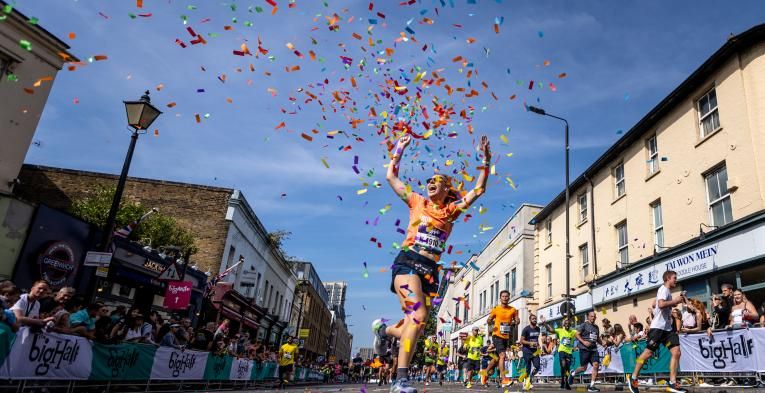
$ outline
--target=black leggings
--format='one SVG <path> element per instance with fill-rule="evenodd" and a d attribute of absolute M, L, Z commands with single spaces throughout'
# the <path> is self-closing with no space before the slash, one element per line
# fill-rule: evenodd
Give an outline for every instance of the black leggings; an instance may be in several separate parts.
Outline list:
<path fill-rule="evenodd" d="M 523 348 L 523 358 L 525 362 L 526 368 L 526 374 L 530 377 L 534 375 L 539 371 L 540 367 L 540 360 L 539 356 L 534 356 L 532 351 L 525 348 Z M 531 369 L 533 364 L 534 370 L 532 374 Z"/>

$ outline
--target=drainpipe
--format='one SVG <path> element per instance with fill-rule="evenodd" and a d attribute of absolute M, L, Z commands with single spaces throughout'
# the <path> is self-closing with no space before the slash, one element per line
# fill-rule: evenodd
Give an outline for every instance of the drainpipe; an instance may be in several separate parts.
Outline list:
<path fill-rule="evenodd" d="M 590 205 L 591 203 L 590 213 L 591 240 L 593 247 L 593 278 L 597 276 L 598 269 L 597 266 L 597 249 L 596 245 L 595 224 L 594 210 L 595 205 L 594 196 L 594 184 L 585 172 L 584 177 L 590 185 Z"/>

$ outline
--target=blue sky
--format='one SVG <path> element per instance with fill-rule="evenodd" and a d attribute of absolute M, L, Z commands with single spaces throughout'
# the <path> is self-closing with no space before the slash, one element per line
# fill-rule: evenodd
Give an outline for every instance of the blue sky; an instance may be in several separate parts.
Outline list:
<path fill-rule="evenodd" d="M 119 173 L 129 139 L 122 100 L 136 99 L 149 88 L 153 102 L 165 112 L 154 125 L 158 132 L 140 138 L 130 175 L 241 189 L 268 230 L 286 229 L 294 233 L 285 246 L 287 253 L 314 263 L 322 279 L 349 281 L 347 311 L 355 348 L 371 345 L 370 321 L 378 317 L 399 318 L 398 302 L 388 290 L 389 267 L 403 238 L 394 223 L 405 229 L 408 211 L 384 182 L 385 137 L 377 134 L 386 113 L 399 106 L 398 120 L 411 121 L 417 134 L 424 134 L 422 107 L 433 117 L 433 99 L 456 109 L 449 122 L 413 148 L 403 161 L 402 175 L 424 181 L 435 169 L 450 171 L 456 168 L 475 174 L 475 137 L 486 133 L 492 142 L 497 175 L 491 177 L 487 193 L 479 202 L 486 212 L 472 211 L 469 222 L 460 221 L 450 239 L 455 251 L 444 260 L 462 262 L 481 249 L 521 202 L 546 203 L 564 187 L 562 125 L 526 112 L 523 104 L 538 105 L 571 121 L 573 179 L 723 43 L 729 37 L 765 20 L 765 9 L 760 1 L 695 1 L 561 1 L 425 0 L 402 6 L 398 1 L 369 1 L 297 0 L 291 9 L 287 0 L 277 0 L 276 14 L 266 0 L 236 1 L 144 0 L 142 10 L 132 1 L 17 0 L 15 7 L 72 46 L 71 52 L 83 60 L 99 54 L 109 58 L 59 73 L 35 136 L 26 159 L 30 163 L 113 173 Z M 435 70 L 453 88 L 475 89 L 480 95 L 466 98 L 458 91 L 449 96 L 443 86 L 424 87 L 413 80 L 423 70 L 427 81 Z M 404 94 L 381 97 L 387 80 L 408 88 Z M 473 136 L 458 113 L 472 109 Z M 208 43 L 192 45 L 188 27 Z M 244 42 L 253 56 L 234 55 Z M 259 36 L 268 54 L 257 56 Z M 496 18 L 505 18 L 496 34 L 493 27 Z M 318 98 L 306 103 L 309 91 Z M 368 278 L 364 277 L 363 262 L 368 264 Z M 352 59 L 347 68 L 340 56 Z M 413 100 L 419 86 L 421 101 Z M 363 120 L 353 129 L 352 119 Z M 415 116 L 404 116 L 413 107 Z"/>

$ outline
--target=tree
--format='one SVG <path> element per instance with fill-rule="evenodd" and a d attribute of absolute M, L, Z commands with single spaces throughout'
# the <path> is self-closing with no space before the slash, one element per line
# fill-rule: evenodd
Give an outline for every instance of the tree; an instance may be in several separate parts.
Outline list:
<path fill-rule="evenodd" d="M 271 245 L 276 249 L 280 251 L 286 261 L 298 261 L 298 259 L 294 257 L 287 254 L 284 249 L 284 242 L 289 239 L 293 232 L 281 229 L 268 233 L 268 238 Z"/>
<path fill-rule="evenodd" d="M 175 218 L 158 212 L 150 216 L 134 229 L 129 238 L 156 249 L 161 247 L 174 246 L 179 247 L 183 254 L 191 255 L 197 252 L 198 248 L 195 244 L 195 237 L 192 232 L 182 227 Z M 112 187 L 100 186 L 88 195 L 73 202 L 69 209 L 70 213 L 83 220 L 101 228 L 105 227 L 111 205 L 116 189 Z M 116 217 L 116 228 L 123 227 L 139 218 L 149 210 L 137 202 L 122 198 Z"/>

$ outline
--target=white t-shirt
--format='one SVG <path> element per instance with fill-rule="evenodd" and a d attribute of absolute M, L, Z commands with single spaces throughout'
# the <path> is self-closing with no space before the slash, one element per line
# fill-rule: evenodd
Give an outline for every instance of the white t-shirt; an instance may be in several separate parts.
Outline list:
<path fill-rule="evenodd" d="M 128 330 L 125 337 L 125 341 L 128 341 L 142 338 L 141 330 L 140 328 L 132 329 L 133 328 L 129 329 Z"/>
<path fill-rule="evenodd" d="M 663 285 L 659 287 L 656 298 L 656 304 L 654 309 L 653 318 L 650 328 L 653 329 L 658 329 L 668 331 L 672 331 L 671 307 L 659 308 L 659 300 L 670 301 L 672 297 L 670 289 Z"/>
<path fill-rule="evenodd" d="M 17 302 L 13 306 L 11 309 L 12 311 L 19 310 L 22 314 L 22 316 L 33 318 L 39 318 L 40 303 L 36 299 L 31 305 L 28 298 L 28 294 L 22 294 Z"/>
<path fill-rule="evenodd" d="M 685 310 L 682 314 L 682 321 L 683 327 L 688 328 L 695 328 L 696 326 L 696 315 Z"/>

